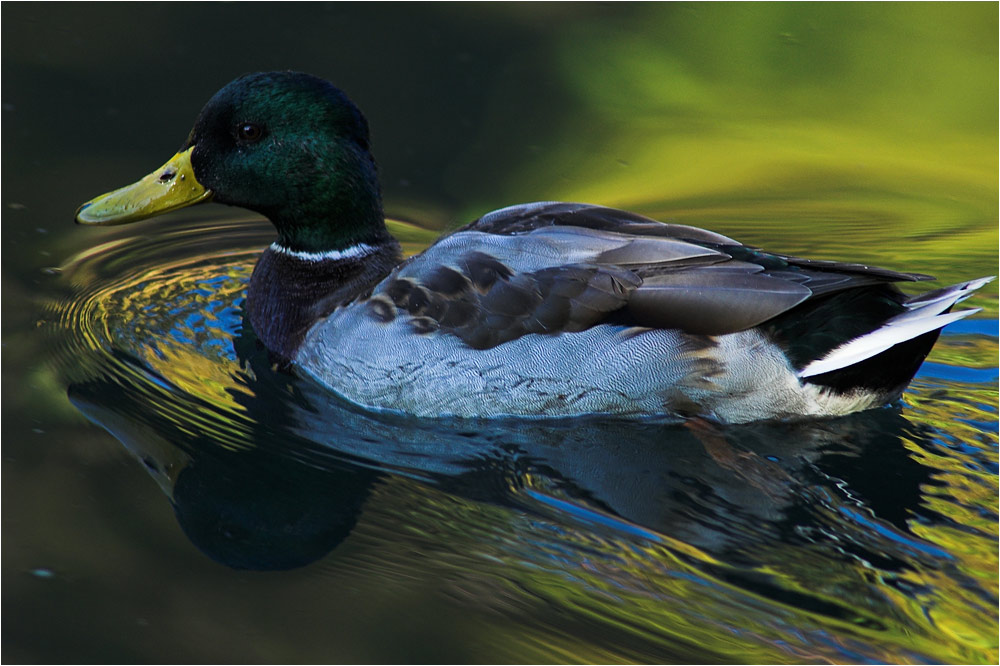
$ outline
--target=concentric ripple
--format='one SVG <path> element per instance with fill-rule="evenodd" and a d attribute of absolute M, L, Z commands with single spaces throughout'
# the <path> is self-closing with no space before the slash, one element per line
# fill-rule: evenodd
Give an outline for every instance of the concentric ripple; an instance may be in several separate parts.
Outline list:
<path fill-rule="evenodd" d="M 219 224 L 197 223 L 109 240 L 74 256 L 57 269 L 65 297 L 45 304 L 55 320 L 50 328 L 56 348 L 54 358 L 68 384 L 81 383 L 99 377 L 128 386 L 129 391 L 143 393 L 150 409 L 169 416 L 178 425 L 209 428 L 226 440 L 235 435 L 220 424 L 239 430 L 246 420 L 245 410 L 233 397 L 246 389 L 248 376 L 235 357 L 234 342 L 242 327 L 240 304 L 257 256 L 272 234 L 268 226 L 255 221 L 236 221 Z M 208 410 L 215 418 L 207 418 L 191 405 Z"/>

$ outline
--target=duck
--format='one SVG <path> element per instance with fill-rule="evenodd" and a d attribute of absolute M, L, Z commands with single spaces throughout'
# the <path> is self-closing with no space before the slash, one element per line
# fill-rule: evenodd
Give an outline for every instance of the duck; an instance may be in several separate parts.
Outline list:
<path fill-rule="evenodd" d="M 832 417 L 897 402 L 946 325 L 979 311 L 951 309 L 992 278 L 981 278 L 908 297 L 896 285 L 934 278 L 861 264 L 796 257 L 748 246 L 722 234 L 594 204 L 548 201 L 513 205 L 489 213 L 441 237 L 421 253 L 403 260 L 400 246 L 387 229 L 367 119 L 345 93 L 326 80 L 300 72 L 283 71 L 245 74 L 224 86 L 205 104 L 181 148 L 166 164 L 135 183 L 89 200 L 76 211 L 77 224 L 122 225 L 208 201 L 245 208 L 267 217 L 278 238 L 262 252 L 248 282 L 244 319 L 275 361 L 362 409 L 432 418 L 554 418 L 594 415 L 732 424 Z"/>

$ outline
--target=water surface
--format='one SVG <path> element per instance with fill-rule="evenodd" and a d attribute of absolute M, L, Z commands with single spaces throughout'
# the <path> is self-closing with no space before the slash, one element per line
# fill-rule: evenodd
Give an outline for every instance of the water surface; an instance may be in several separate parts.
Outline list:
<path fill-rule="evenodd" d="M 539 198 L 594 201 L 713 230 L 778 251 L 932 273 L 949 283 L 996 272 L 996 15 L 988 6 L 679 5 L 572 6 L 337 6 L 201 5 L 198 22 L 168 6 L 4 7 L 4 451 L 3 646 L 9 661 L 264 662 L 997 662 L 997 317 L 995 284 L 969 302 L 984 312 L 949 328 L 898 405 L 828 421 L 705 429 L 595 418 L 550 422 L 420 420 L 366 414 L 271 366 L 242 321 L 242 300 L 256 256 L 273 238 L 268 223 L 236 209 L 201 207 L 140 225 L 110 229 L 73 229 L 69 218 L 80 201 L 151 171 L 178 147 L 203 100 L 232 76 L 248 69 L 296 67 L 335 79 L 363 106 L 372 124 L 388 211 L 408 253 L 491 208 Z M 147 34 L 133 45 L 109 38 L 139 24 Z"/>

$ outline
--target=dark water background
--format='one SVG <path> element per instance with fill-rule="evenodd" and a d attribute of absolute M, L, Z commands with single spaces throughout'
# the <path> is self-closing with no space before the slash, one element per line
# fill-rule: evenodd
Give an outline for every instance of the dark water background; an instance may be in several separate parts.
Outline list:
<path fill-rule="evenodd" d="M 388 212 L 408 251 L 488 210 L 520 201 L 563 199 L 620 206 L 668 221 L 700 225 L 773 250 L 930 273 L 947 283 L 997 273 L 997 12 L 994 4 L 249 4 L 5 3 L 2 8 L 3 660 L 13 662 L 940 662 L 997 662 L 997 313 L 995 284 L 969 302 L 984 312 L 948 329 L 900 405 L 826 422 L 745 426 L 713 432 L 597 419 L 541 424 L 374 419 L 266 366 L 240 326 L 240 302 L 256 255 L 271 239 L 270 225 L 236 208 L 200 207 L 141 225 L 113 229 L 75 228 L 70 219 L 79 202 L 152 171 L 180 146 L 200 106 L 218 87 L 245 71 L 293 68 L 324 76 L 344 88 L 369 116 Z"/>

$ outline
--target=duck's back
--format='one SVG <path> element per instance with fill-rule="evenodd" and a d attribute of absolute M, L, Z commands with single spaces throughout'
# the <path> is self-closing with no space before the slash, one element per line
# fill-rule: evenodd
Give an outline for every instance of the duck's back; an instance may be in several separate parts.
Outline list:
<path fill-rule="evenodd" d="M 545 202 L 511 207 L 490 214 L 438 241 L 422 254 L 403 263 L 365 299 L 335 312 L 312 327 L 294 361 L 324 384 L 362 405 L 426 415 L 493 416 L 503 414 L 558 416 L 590 413 L 699 415 L 730 422 L 850 412 L 895 398 L 909 380 L 936 339 L 938 329 L 957 315 L 942 314 L 974 285 L 960 285 L 911 303 L 892 283 L 930 278 L 854 264 L 813 261 L 758 251 L 724 236 L 692 227 L 664 224 L 631 213 L 589 205 Z"/>

